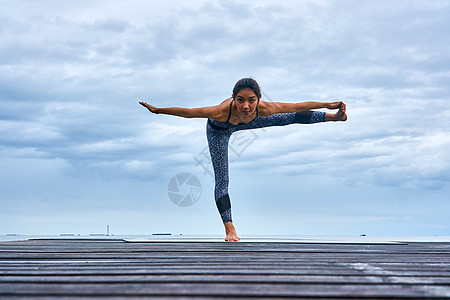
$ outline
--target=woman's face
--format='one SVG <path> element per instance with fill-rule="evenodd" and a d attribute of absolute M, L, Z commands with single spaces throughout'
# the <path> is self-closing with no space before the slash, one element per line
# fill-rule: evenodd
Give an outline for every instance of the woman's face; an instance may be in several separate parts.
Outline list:
<path fill-rule="evenodd" d="M 254 92 L 250 89 L 241 89 L 235 96 L 235 101 L 238 112 L 241 116 L 246 117 L 252 115 L 255 111 L 259 102 L 259 100 Z"/>

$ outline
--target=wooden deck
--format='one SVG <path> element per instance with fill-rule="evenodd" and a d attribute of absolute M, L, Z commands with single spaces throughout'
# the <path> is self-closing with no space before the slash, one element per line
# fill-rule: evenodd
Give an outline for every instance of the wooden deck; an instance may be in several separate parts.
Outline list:
<path fill-rule="evenodd" d="M 427 298 L 450 299 L 450 243 L 366 244 L 320 244 L 245 242 L 233 243 L 183 242 L 127 243 L 120 240 L 61 240 L 32 240 L 0 243 L 0 299 L 7 299 L 72 299 L 87 298 L 120 299 L 143 298 L 225 298 L 233 297 L 254 298 L 323 298 L 390 299 L 420 299 Z"/>

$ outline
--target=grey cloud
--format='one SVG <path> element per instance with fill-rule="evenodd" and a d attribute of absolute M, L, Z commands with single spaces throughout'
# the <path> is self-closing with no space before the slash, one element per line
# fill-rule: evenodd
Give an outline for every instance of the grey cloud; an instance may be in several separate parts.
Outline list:
<path fill-rule="evenodd" d="M 182 169 L 203 171 L 192 158 L 206 146 L 204 131 L 205 122 L 150 114 L 137 104 L 137 100 L 146 100 L 158 106 L 199 106 L 214 105 L 230 95 L 233 83 L 241 76 L 254 76 L 265 91 L 275 101 L 331 100 L 342 99 L 348 104 L 350 120 L 346 123 L 266 130 L 242 157 L 232 157 L 231 167 L 238 174 L 252 169 L 253 174 L 288 174 L 295 178 L 305 173 L 314 178 L 330 176 L 350 187 L 367 186 L 408 190 L 444 191 L 450 184 L 447 153 L 450 110 L 448 109 L 449 73 L 449 3 L 437 1 L 360 2 L 356 1 L 248 2 L 215 1 L 166 3 L 137 2 L 126 6 L 97 1 L 68 6 L 49 1 L 41 7 L 31 5 L 19 15 L 12 6 L 6 7 L 0 22 L 0 127 L 0 150 L 4 158 L 20 160 L 20 168 L 24 167 L 23 158 L 42 159 L 33 165 L 37 168 L 47 163 L 55 172 L 51 177 L 96 174 L 97 178 L 164 182 L 162 178 Z"/>

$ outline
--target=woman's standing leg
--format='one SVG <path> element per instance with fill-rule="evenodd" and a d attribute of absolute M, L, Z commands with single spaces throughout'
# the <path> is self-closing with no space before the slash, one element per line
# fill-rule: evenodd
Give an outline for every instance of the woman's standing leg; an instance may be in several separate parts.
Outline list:
<path fill-rule="evenodd" d="M 231 204 L 228 192 L 229 179 L 228 166 L 228 145 L 230 137 L 234 130 L 232 129 L 227 129 L 219 130 L 212 128 L 208 123 L 207 128 L 207 137 L 211 159 L 213 165 L 215 180 L 215 188 L 214 193 L 216 205 L 220 214 L 226 230 L 226 236 L 225 240 L 230 241 L 235 241 L 239 240 L 234 227 L 232 223 Z"/>

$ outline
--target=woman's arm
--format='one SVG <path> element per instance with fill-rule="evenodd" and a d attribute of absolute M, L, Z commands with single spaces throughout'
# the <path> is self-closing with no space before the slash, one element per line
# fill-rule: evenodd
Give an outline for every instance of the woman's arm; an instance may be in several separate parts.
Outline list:
<path fill-rule="evenodd" d="M 196 108 L 186 108 L 176 107 L 158 108 L 149 104 L 145 102 L 138 102 L 145 107 L 151 112 L 157 114 L 164 114 L 182 117 L 189 118 L 216 118 L 220 117 L 221 110 L 220 106 L 215 106 Z"/>
<path fill-rule="evenodd" d="M 289 113 L 302 111 L 306 111 L 314 109 L 319 109 L 323 108 L 332 109 L 339 109 L 344 102 L 313 102 L 313 101 L 297 103 L 293 103 L 271 102 L 261 101 L 260 105 L 262 106 L 261 109 L 264 115 L 270 115 L 280 113 Z"/>

